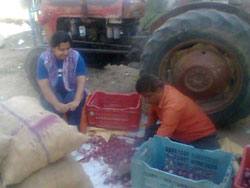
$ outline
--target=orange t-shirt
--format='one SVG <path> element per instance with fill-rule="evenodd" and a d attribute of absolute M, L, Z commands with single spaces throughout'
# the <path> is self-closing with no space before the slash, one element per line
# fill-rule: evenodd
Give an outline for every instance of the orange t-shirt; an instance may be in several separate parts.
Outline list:
<path fill-rule="evenodd" d="M 165 85 L 164 89 L 164 93 L 159 105 L 151 105 L 148 114 L 148 121 L 147 125 L 153 125 L 159 120 L 161 121 L 161 125 L 158 129 L 157 134 L 159 136 L 168 137 L 177 141 L 183 142 L 184 143 L 188 143 L 215 133 L 216 129 L 214 125 L 208 117 L 202 110 L 193 100 L 188 97 L 184 95 L 175 88 L 168 85 Z"/>

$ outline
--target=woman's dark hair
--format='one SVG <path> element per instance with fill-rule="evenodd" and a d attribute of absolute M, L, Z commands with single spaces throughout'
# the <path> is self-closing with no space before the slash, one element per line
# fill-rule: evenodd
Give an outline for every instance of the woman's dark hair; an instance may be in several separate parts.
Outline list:
<path fill-rule="evenodd" d="M 148 74 L 145 74 L 143 75 L 137 80 L 136 85 L 136 91 L 141 94 L 144 93 L 150 92 L 154 92 L 159 88 L 163 88 L 164 86 L 163 82 L 158 78 L 152 75 Z"/>
<path fill-rule="evenodd" d="M 55 47 L 59 46 L 61 44 L 59 43 L 64 43 L 69 42 L 71 46 L 72 42 L 72 40 L 70 36 L 67 32 L 63 31 L 56 31 L 52 36 L 50 42 L 50 46 L 54 48 Z"/>

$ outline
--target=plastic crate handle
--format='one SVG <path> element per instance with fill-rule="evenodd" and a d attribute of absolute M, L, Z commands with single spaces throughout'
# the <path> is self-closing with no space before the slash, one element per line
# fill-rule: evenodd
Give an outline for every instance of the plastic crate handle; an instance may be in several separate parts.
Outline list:
<path fill-rule="evenodd" d="M 86 134 L 87 130 L 87 117 L 86 106 L 88 102 L 92 95 L 92 92 L 90 92 L 87 96 L 84 104 L 82 110 L 81 118 L 80 123 L 80 131 L 85 134 Z"/>

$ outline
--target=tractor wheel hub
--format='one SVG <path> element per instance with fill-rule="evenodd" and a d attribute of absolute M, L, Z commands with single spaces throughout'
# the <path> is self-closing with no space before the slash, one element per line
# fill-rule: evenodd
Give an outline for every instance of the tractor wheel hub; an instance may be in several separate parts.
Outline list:
<path fill-rule="evenodd" d="M 204 68 L 206 67 L 199 66 L 195 66 L 186 71 L 184 77 L 184 83 L 187 88 L 191 91 L 197 92 L 201 92 L 205 91 L 210 88 L 213 83 L 213 76 L 209 69 Z"/>
<path fill-rule="evenodd" d="M 174 85 L 175 85 L 187 94 L 194 97 L 202 99 L 207 99 L 214 96 L 223 91 L 229 86 L 231 78 L 231 72 L 226 60 L 222 54 L 216 50 L 210 47 L 206 48 L 202 47 L 195 47 L 187 50 L 183 50 L 178 53 L 173 63 L 173 74 L 172 76 L 174 81 Z"/>

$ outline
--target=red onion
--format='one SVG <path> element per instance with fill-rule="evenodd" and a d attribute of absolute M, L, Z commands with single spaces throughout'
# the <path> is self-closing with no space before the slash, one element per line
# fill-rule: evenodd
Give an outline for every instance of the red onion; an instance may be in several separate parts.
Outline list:
<path fill-rule="evenodd" d="M 81 162 L 88 162 L 92 158 L 96 160 L 100 160 L 102 158 L 105 163 L 109 165 L 112 169 L 117 169 L 124 164 L 130 164 L 131 160 L 132 157 L 135 151 L 135 147 L 132 143 L 128 143 L 123 139 L 121 139 L 115 136 L 111 136 L 111 137 L 107 143 L 102 137 L 99 137 L 91 138 L 87 143 L 91 145 L 90 149 L 83 149 L 80 151 L 84 156 L 82 160 L 81 158 Z M 130 174 L 125 174 L 122 176 L 118 177 L 114 175 L 107 177 L 104 183 L 109 184 L 111 183 L 114 184 L 120 183 L 125 186 L 129 186 L 130 182 Z"/>
<path fill-rule="evenodd" d="M 186 165 L 188 164 L 186 164 L 180 160 L 176 160 L 178 156 L 176 156 L 173 154 L 169 152 L 166 153 L 165 165 L 163 168 L 159 168 L 159 169 L 169 173 L 172 174 L 173 174 L 190 179 L 195 180 L 200 180 L 204 179 L 209 180 L 214 182 L 215 178 L 215 172 L 211 170 L 197 167 L 193 167 L 191 168 Z"/>

